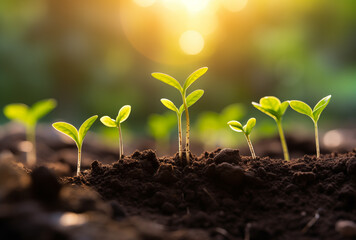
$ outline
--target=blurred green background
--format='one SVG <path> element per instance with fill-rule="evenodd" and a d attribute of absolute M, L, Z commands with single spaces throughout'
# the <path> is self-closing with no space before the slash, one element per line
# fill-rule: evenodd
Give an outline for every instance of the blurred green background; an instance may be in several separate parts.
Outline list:
<path fill-rule="evenodd" d="M 58 106 L 46 121 L 63 120 L 77 124 L 94 114 L 115 116 L 120 107 L 126 104 L 132 105 L 132 114 L 124 126 L 129 144 L 140 146 L 137 142 L 155 139 L 162 144 L 169 139 L 175 143 L 176 137 L 175 119 L 170 116 L 159 100 L 164 96 L 176 102 L 180 101 L 179 92 L 151 77 L 150 73 L 158 71 L 168 73 L 183 82 L 190 73 L 199 67 L 208 66 L 210 70 L 190 88 L 204 88 L 205 96 L 190 109 L 193 128 L 192 141 L 201 142 L 210 150 L 216 146 L 235 146 L 237 141 L 244 141 L 243 137 L 227 128 L 226 122 L 233 119 L 245 121 L 254 115 L 258 120 L 253 138 L 268 136 L 276 132 L 273 120 L 262 114 L 252 107 L 251 101 L 258 101 L 262 96 L 275 95 L 282 100 L 299 99 L 313 105 L 324 96 L 332 94 L 331 102 L 323 114 L 319 124 L 322 131 L 339 127 L 355 127 L 356 113 L 356 2 L 352 0 L 335 1 L 330 0 L 158 0 L 1 0 L 0 8 L 0 107 L 13 102 L 33 103 L 41 99 L 53 97 L 58 100 Z M 313 135 L 312 122 L 305 116 L 300 115 L 289 109 L 286 114 L 285 125 L 287 132 L 305 132 Z M 116 137 L 116 132 L 101 126 L 98 122 L 93 129 Z M 159 116 L 166 116 L 166 125 L 151 123 L 163 121 Z M 1 113 L 0 118 L 1 123 L 8 122 Z M 160 126 L 167 130 L 160 133 Z M 171 137 L 165 136 L 164 132 L 169 132 Z"/>

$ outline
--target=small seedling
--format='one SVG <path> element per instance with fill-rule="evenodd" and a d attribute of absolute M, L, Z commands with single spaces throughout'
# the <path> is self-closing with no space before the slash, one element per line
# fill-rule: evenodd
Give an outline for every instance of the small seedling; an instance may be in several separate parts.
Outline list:
<path fill-rule="evenodd" d="M 287 146 L 286 142 L 281 123 L 283 115 L 288 107 L 289 106 L 288 101 L 281 102 L 279 99 L 273 96 L 267 96 L 260 99 L 259 103 L 253 102 L 252 101 L 252 105 L 262 112 L 273 118 L 276 121 L 279 133 L 285 160 L 289 161 L 289 155 Z"/>
<path fill-rule="evenodd" d="M 179 158 L 182 159 L 183 146 L 182 145 L 182 139 L 181 120 L 181 116 L 185 109 L 183 103 L 178 110 L 178 108 L 177 108 L 173 102 L 168 99 L 162 97 L 161 101 L 164 106 L 173 111 L 177 114 L 178 124 L 178 130 L 179 150 Z M 203 95 L 204 91 L 200 89 L 198 89 L 189 94 L 186 99 L 187 108 L 188 108 L 198 101 Z"/>
<path fill-rule="evenodd" d="M 98 117 L 96 114 L 88 119 L 83 123 L 79 129 L 79 131 L 72 125 L 68 123 L 64 122 L 57 122 L 52 124 L 53 127 L 58 131 L 68 136 L 74 140 L 77 146 L 78 150 L 77 172 L 77 177 L 80 174 L 81 158 L 82 147 L 84 139 L 88 131 Z"/>
<path fill-rule="evenodd" d="M 183 86 L 174 78 L 166 74 L 162 73 L 152 73 L 152 76 L 161 81 L 179 90 L 180 93 L 182 97 L 184 111 L 186 112 L 186 145 L 185 149 L 186 153 L 186 158 L 188 165 L 189 163 L 189 153 L 190 155 L 189 146 L 189 142 L 190 124 L 188 108 L 187 98 L 186 96 L 188 87 L 192 84 L 200 77 L 204 74 L 205 74 L 208 69 L 207 67 L 203 67 L 193 72 L 186 80 L 183 85 Z"/>
<path fill-rule="evenodd" d="M 105 126 L 110 127 L 114 127 L 118 128 L 119 134 L 119 160 L 121 160 L 123 153 L 123 142 L 121 128 L 121 123 L 125 121 L 129 116 L 131 111 L 131 106 L 129 105 L 125 105 L 120 109 L 116 118 L 116 120 L 112 119 L 108 116 L 104 116 L 100 118 L 100 120 Z"/>
<path fill-rule="evenodd" d="M 310 106 L 303 102 L 302 101 L 294 100 L 289 101 L 289 104 L 291 108 L 300 113 L 309 116 L 312 120 L 314 124 L 315 136 L 316 148 L 317 158 L 321 157 L 320 156 L 319 138 L 318 133 L 318 127 L 317 123 L 322 112 L 328 104 L 330 102 L 331 96 L 332 95 L 329 95 L 320 100 L 315 106 L 314 105 L 313 111 Z"/>
<path fill-rule="evenodd" d="M 251 153 L 253 159 L 257 158 L 256 157 L 251 141 L 249 137 L 250 134 L 252 130 L 256 123 L 256 119 L 254 118 L 250 118 L 244 126 L 239 122 L 234 120 L 235 121 L 230 121 L 227 123 L 230 127 L 233 130 L 237 132 L 243 132 L 248 143 Z"/>
<path fill-rule="evenodd" d="M 11 120 L 17 121 L 23 124 L 26 128 L 27 141 L 31 143 L 32 147 L 31 151 L 28 152 L 26 156 L 28 165 L 36 165 L 36 125 L 39 119 L 43 117 L 55 108 L 57 104 L 56 100 L 52 99 L 45 99 L 47 100 L 42 100 L 34 104 L 30 107 L 24 104 L 18 103 L 5 106 L 4 111 L 4 115 Z"/>

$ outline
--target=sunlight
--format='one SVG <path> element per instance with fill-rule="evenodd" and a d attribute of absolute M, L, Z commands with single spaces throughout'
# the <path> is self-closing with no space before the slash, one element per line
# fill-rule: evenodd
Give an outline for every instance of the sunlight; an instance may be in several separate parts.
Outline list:
<path fill-rule="evenodd" d="M 192 13 L 196 13 L 201 11 L 205 9 L 207 6 L 209 2 L 209 0 L 181 0 L 181 1 L 188 11 Z"/>
<path fill-rule="evenodd" d="M 222 5 L 228 10 L 234 12 L 240 11 L 245 8 L 247 4 L 247 0 L 222 0 Z"/>
<path fill-rule="evenodd" d="M 136 4 L 142 7 L 148 7 L 152 5 L 157 1 L 155 0 L 133 0 Z"/>
<path fill-rule="evenodd" d="M 204 39 L 200 33 L 196 31 L 190 30 L 185 32 L 181 35 L 181 36 L 179 41 L 181 49 L 183 50 L 183 52 L 189 55 L 195 55 L 199 53 L 203 50 L 204 46 Z"/>

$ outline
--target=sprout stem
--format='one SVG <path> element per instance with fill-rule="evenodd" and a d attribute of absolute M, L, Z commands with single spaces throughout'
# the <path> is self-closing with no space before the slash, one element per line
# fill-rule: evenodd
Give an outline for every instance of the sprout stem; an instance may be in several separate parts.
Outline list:
<path fill-rule="evenodd" d="M 314 125 L 315 131 L 315 136 L 316 148 L 317 158 L 320 158 L 320 151 L 319 142 L 318 127 L 316 121 Z"/>
<path fill-rule="evenodd" d="M 249 149 L 250 147 L 251 154 L 253 159 L 256 159 L 256 157 L 253 146 L 248 135 L 244 134 L 248 143 Z"/>
<path fill-rule="evenodd" d="M 77 175 L 78 177 L 80 173 L 81 163 L 81 147 L 78 147 L 78 155 L 77 170 Z"/>
<path fill-rule="evenodd" d="M 181 119 L 181 115 L 179 114 L 177 114 L 178 120 L 178 130 L 179 146 L 179 157 L 181 161 L 182 159 L 182 134 Z"/>
<path fill-rule="evenodd" d="M 35 126 L 27 126 L 27 141 L 29 141 L 31 143 L 32 147 L 30 151 L 26 153 L 27 163 L 29 166 L 32 166 L 36 164 L 36 145 L 35 130 Z"/>
<path fill-rule="evenodd" d="M 288 161 L 290 160 L 287 146 L 284 134 L 282 127 L 281 122 L 282 121 L 278 120 L 276 121 L 279 133 L 282 146 L 284 157 L 285 160 Z"/>
<path fill-rule="evenodd" d="M 183 101 L 186 114 L 186 149 L 185 147 L 186 155 L 186 160 L 188 165 L 190 164 L 190 160 L 189 153 L 190 153 L 189 148 L 189 137 L 190 127 L 189 116 L 188 109 L 185 97 L 185 93 L 183 96 Z"/>
<path fill-rule="evenodd" d="M 121 129 L 121 124 L 118 125 L 119 137 L 119 160 L 121 160 L 123 153 L 123 143 Z"/>

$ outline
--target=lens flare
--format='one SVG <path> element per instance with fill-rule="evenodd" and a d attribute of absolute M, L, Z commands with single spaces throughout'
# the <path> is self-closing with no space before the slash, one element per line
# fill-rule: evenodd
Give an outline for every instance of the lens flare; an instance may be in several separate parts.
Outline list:
<path fill-rule="evenodd" d="M 201 11 L 205 9 L 207 6 L 209 2 L 209 0 L 181 0 L 182 4 L 185 6 L 188 11 L 192 13 L 196 13 Z"/>
<path fill-rule="evenodd" d="M 204 39 L 202 35 L 198 32 L 196 31 L 191 30 L 184 32 L 181 36 L 179 41 L 181 49 L 183 50 L 183 52 L 189 55 L 195 55 L 199 53 L 203 50 L 204 46 Z"/>

